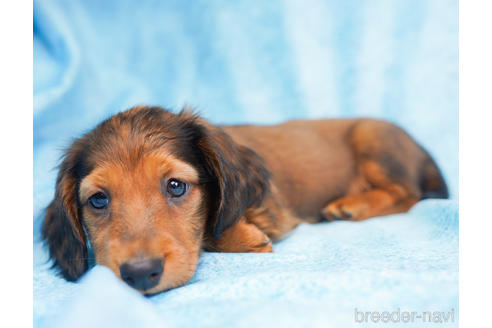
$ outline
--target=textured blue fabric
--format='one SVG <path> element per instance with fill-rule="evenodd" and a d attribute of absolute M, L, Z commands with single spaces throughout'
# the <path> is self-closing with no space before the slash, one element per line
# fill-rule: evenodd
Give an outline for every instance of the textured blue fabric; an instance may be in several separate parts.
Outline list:
<path fill-rule="evenodd" d="M 458 154 L 457 69 L 458 51 L 457 0 L 354 1 L 143 1 L 78 1 L 44 0 L 34 2 L 34 322 L 37 327 L 145 327 L 292 326 L 315 327 L 347 327 L 364 324 L 355 323 L 355 311 L 454 311 L 455 319 L 451 326 L 457 326 L 458 308 Z M 301 226 L 276 245 L 274 254 L 203 254 L 194 278 L 185 286 L 146 299 L 122 284 L 107 268 L 96 266 L 77 284 L 66 282 L 49 269 L 46 249 L 39 243 L 39 229 L 43 211 L 53 196 L 58 159 L 71 140 L 111 115 L 136 104 L 157 104 L 176 111 L 186 104 L 194 106 L 213 123 L 274 123 L 293 118 L 344 117 L 366 116 L 388 119 L 402 126 L 434 155 L 450 187 L 451 200 L 425 200 L 408 213 L 373 219 L 358 223 L 340 222 Z M 417 320 L 411 326 L 430 325 Z"/>

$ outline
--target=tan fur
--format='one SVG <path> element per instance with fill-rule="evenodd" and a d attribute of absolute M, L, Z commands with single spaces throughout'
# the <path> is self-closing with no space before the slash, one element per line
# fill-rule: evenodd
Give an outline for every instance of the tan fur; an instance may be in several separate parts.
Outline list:
<path fill-rule="evenodd" d="M 132 163 L 132 170 L 120 163 L 104 163 L 82 180 L 79 193 L 82 204 L 91 195 L 101 190 L 99 186 L 111 191 L 111 215 L 98 215 L 88 207 L 84 207 L 84 221 L 91 239 L 97 262 L 110 268 L 119 276 L 119 268 L 121 264 L 139 259 L 165 257 L 165 264 L 163 278 L 160 283 L 147 293 L 177 286 L 187 281 L 193 274 L 199 257 L 201 235 L 197 232 L 203 231 L 204 223 L 200 209 L 201 200 L 203 196 L 199 186 L 197 186 L 198 174 L 190 165 L 160 151 L 145 156 L 137 163 Z M 161 191 L 161 179 L 169 176 L 189 182 L 192 186 L 190 193 L 178 206 L 167 202 Z"/>
<path fill-rule="evenodd" d="M 87 270 L 86 237 L 90 240 L 98 263 L 110 267 L 119 277 L 121 264 L 148 259 L 164 259 L 164 272 L 158 285 L 141 293 L 151 294 L 184 284 L 192 277 L 202 248 L 211 251 L 234 252 L 273 252 L 272 242 L 280 239 L 302 222 L 316 222 L 320 220 L 362 220 L 373 217 L 406 211 L 419 200 L 426 197 L 447 197 L 447 189 L 439 170 L 429 155 L 414 140 L 398 127 L 387 122 L 369 119 L 354 119 L 295 121 L 273 126 L 215 126 L 186 111 L 176 115 L 158 108 L 138 107 L 114 116 L 74 143 L 69 150 L 60 168 L 55 198 L 48 209 L 43 227 L 43 236 L 49 245 L 51 256 L 66 279 L 75 280 Z M 166 193 L 165 184 L 171 177 L 189 184 L 189 192 L 181 198 L 172 198 Z M 88 205 L 90 196 L 99 192 L 109 195 L 109 207 L 99 211 Z M 85 236 L 83 225 L 90 235 Z"/>

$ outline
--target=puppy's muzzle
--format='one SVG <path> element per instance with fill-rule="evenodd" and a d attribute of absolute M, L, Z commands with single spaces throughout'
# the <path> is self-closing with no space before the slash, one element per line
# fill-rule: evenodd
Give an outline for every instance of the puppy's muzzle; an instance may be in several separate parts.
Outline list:
<path fill-rule="evenodd" d="M 163 272 L 164 265 L 162 259 L 154 259 L 150 260 L 147 260 L 135 262 L 129 262 L 125 263 L 120 266 L 120 271 L 121 277 L 127 284 L 136 289 L 144 291 L 156 286 L 159 282 Z"/>

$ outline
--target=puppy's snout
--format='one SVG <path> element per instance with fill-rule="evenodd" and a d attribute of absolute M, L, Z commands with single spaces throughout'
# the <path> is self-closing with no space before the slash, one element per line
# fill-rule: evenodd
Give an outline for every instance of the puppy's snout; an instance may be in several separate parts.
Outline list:
<path fill-rule="evenodd" d="M 144 291 L 156 286 L 159 282 L 163 272 L 164 265 L 162 259 L 154 259 L 150 260 L 147 260 L 135 262 L 129 262 L 125 263 L 120 266 L 120 271 L 121 277 L 127 284 L 136 289 Z"/>

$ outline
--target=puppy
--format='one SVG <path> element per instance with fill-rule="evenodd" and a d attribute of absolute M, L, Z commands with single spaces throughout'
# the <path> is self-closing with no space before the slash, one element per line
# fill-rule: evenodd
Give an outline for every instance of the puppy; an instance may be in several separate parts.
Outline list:
<path fill-rule="evenodd" d="M 447 187 L 437 166 L 429 154 L 401 129 L 391 123 L 370 119 L 348 119 L 293 121 L 273 126 L 215 126 L 186 110 L 175 114 L 157 107 L 135 107 L 110 118 L 73 143 L 67 151 L 59 168 L 54 199 L 48 207 L 42 229 L 42 234 L 55 265 L 66 280 L 75 281 L 88 269 L 88 240 L 93 248 L 96 262 L 112 269 L 116 275 L 143 294 L 153 294 L 184 284 L 193 276 L 201 250 L 224 252 L 272 252 L 272 243 L 302 222 L 316 222 L 320 220 L 359 220 L 406 211 L 422 198 L 448 198 Z"/>

